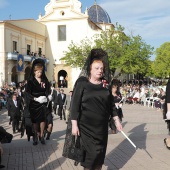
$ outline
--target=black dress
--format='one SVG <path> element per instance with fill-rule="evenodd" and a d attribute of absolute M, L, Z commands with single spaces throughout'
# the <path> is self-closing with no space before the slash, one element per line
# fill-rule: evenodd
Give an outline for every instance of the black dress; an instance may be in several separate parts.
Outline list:
<path fill-rule="evenodd" d="M 165 102 L 163 110 L 163 119 L 166 119 L 166 114 L 168 110 L 167 108 L 167 104 L 170 103 L 170 80 L 169 78 L 167 85 L 166 84 L 166 89 Z M 167 126 L 167 127 L 170 133 L 170 120 L 166 120 Z"/>
<path fill-rule="evenodd" d="M 50 112 L 47 108 L 47 103 L 40 103 L 34 100 L 34 97 L 45 96 L 47 97 L 48 96 L 47 91 L 49 94 L 50 89 L 47 89 L 51 87 L 50 86 L 48 81 L 43 81 L 42 79 L 42 83 L 39 83 L 34 77 L 33 80 L 29 80 L 26 87 L 26 92 L 28 95 L 30 99 L 29 108 L 30 116 L 33 123 L 38 123 L 47 121 L 46 120 L 46 115 Z"/>
<path fill-rule="evenodd" d="M 112 116 L 117 116 L 117 112 L 114 110 L 113 112 L 112 101 L 112 95 L 110 91 L 106 88 L 104 88 L 102 83 L 98 85 L 90 83 L 86 78 L 79 78 L 79 79 L 76 84 L 75 88 L 73 92 L 71 108 L 70 113 L 71 111 L 71 120 L 78 120 L 78 124 L 80 131 L 81 146 L 84 148 L 86 152 L 85 161 L 80 163 L 82 166 L 88 168 L 94 168 L 99 165 L 103 165 L 106 152 L 106 151 L 108 136 L 108 125 L 109 117 Z"/>
<path fill-rule="evenodd" d="M 113 102 L 115 103 L 119 103 L 122 99 L 122 95 L 121 97 L 120 91 L 119 93 L 118 91 L 116 96 L 113 96 Z M 122 121 L 123 115 L 122 108 L 116 108 L 118 116 L 120 120 L 121 121 Z M 121 103 L 123 103 L 122 101 Z"/>

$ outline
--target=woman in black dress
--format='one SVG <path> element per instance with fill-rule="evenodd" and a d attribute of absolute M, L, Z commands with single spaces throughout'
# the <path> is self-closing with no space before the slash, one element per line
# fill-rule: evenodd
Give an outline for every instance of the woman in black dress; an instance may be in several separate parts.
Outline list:
<path fill-rule="evenodd" d="M 122 108 L 122 103 L 123 103 L 121 94 L 119 90 L 119 82 L 117 80 L 113 80 L 111 84 L 111 87 L 113 99 L 113 103 L 115 103 L 118 116 L 121 122 L 122 122 L 123 115 Z"/>
<path fill-rule="evenodd" d="M 38 143 L 38 137 L 37 135 L 39 130 L 39 138 L 42 144 L 45 144 L 44 137 L 44 132 L 46 119 L 46 115 L 50 113 L 50 111 L 47 106 L 49 101 L 53 98 L 51 97 L 50 92 L 50 83 L 47 78 L 45 74 L 45 65 L 44 60 L 40 59 L 36 59 L 33 63 L 30 75 L 26 88 L 26 93 L 27 93 L 30 100 L 29 105 L 28 104 L 31 119 L 34 127 L 34 132 L 33 145 L 37 145 Z"/>
<path fill-rule="evenodd" d="M 165 122 L 167 123 L 167 127 L 170 133 L 170 80 L 169 78 L 167 85 L 166 84 L 166 89 L 165 102 L 163 112 L 163 119 L 167 119 L 166 120 Z M 170 138 L 168 135 L 168 137 L 164 139 L 164 142 L 168 150 L 169 149 L 170 151 Z"/>
<path fill-rule="evenodd" d="M 85 151 L 85 161 L 81 163 L 85 170 L 101 170 L 104 160 L 106 152 L 108 136 L 108 122 L 110 117 L 113 117 L 115 123 L 118 130 L 121 130 L 122 128 L 121 124 L 117 115 L 117 113 L 112 104 L 112 96 L 111 92 L 107 87 L 106 80 L 102 78 L 105 73 L 105 77 L 108 81 L 108 65 L 107 54 L 101 49 L 93 49 L 90 54 L 82 71 L 82 73 L 76 82 L 73 92 L 71 103 L 71 108 L 70 112 L 71 116 L 72 131 L 72 135 L 80 135 L 80 142 Z M 63 152 L 66 152 L 65 147 Z M 88 75 L 86 76 L 81 76 L 82 75 Z"/>

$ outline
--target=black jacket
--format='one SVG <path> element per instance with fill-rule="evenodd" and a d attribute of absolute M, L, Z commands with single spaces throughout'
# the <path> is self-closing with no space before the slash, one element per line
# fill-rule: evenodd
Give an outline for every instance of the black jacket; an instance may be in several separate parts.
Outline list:
<path fill-rule="evenodd" d="M 61 105 L 62 105 L 62 101 L 61 96 L 59 93 L 58 95 L 56 90 L 54 90 L 52 96 L 53 99 L 51 100 L 54 102 L 54 106 Z"/>
<path fill-rule="evenodd" d="M 13 100 L 11 98 L 8 102 L 8 116 L 15 117 L 20 117 L 21 115 L 21 111 L 20 113 L 21 107 L 21 102 L 18 98 L 17 101 L 17 108 L 15 105 Z"/>

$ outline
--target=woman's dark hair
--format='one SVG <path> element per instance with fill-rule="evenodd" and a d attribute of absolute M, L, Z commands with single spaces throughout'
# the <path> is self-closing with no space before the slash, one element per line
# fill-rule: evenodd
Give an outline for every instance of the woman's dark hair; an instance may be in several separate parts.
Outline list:
<path fill-rule="evenodd" d="M 113 86 L 118 86 L 119 88 L 119 80 L 115 79 L 112 79 L 110 86 L 112 87 Z"/>
<path fill-rule="evenodd" d="M 113 86 L 117 86 L 117 92 L 121 91 L 120 90 L 120 86 L 119 81 L 118 79 L 112 79 L 112 80 L 110 84 L 110 88 L 111 90 Z"/>
<path fill-rule="evenodd" d="M 45 69 L 44 68 L 42 64 L 41 63 L 37 63 L 34 67 L 34 71 L 41 70 Z"/>

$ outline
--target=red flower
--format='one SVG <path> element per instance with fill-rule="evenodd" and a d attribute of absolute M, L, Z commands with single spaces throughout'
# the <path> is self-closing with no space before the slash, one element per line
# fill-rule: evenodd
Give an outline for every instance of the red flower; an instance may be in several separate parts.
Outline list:
<path fill-rule="evenodd" d="M 105 88 L 109 87 L 108 86 L 108 84 L 106 80 L 104 78 L 102 81 L 104 89 Z"/>
<path fill-rule="evenodd" d="M 41 87 L 44 88 L 45 88 L 45 83 L 41 82 Z"/>

